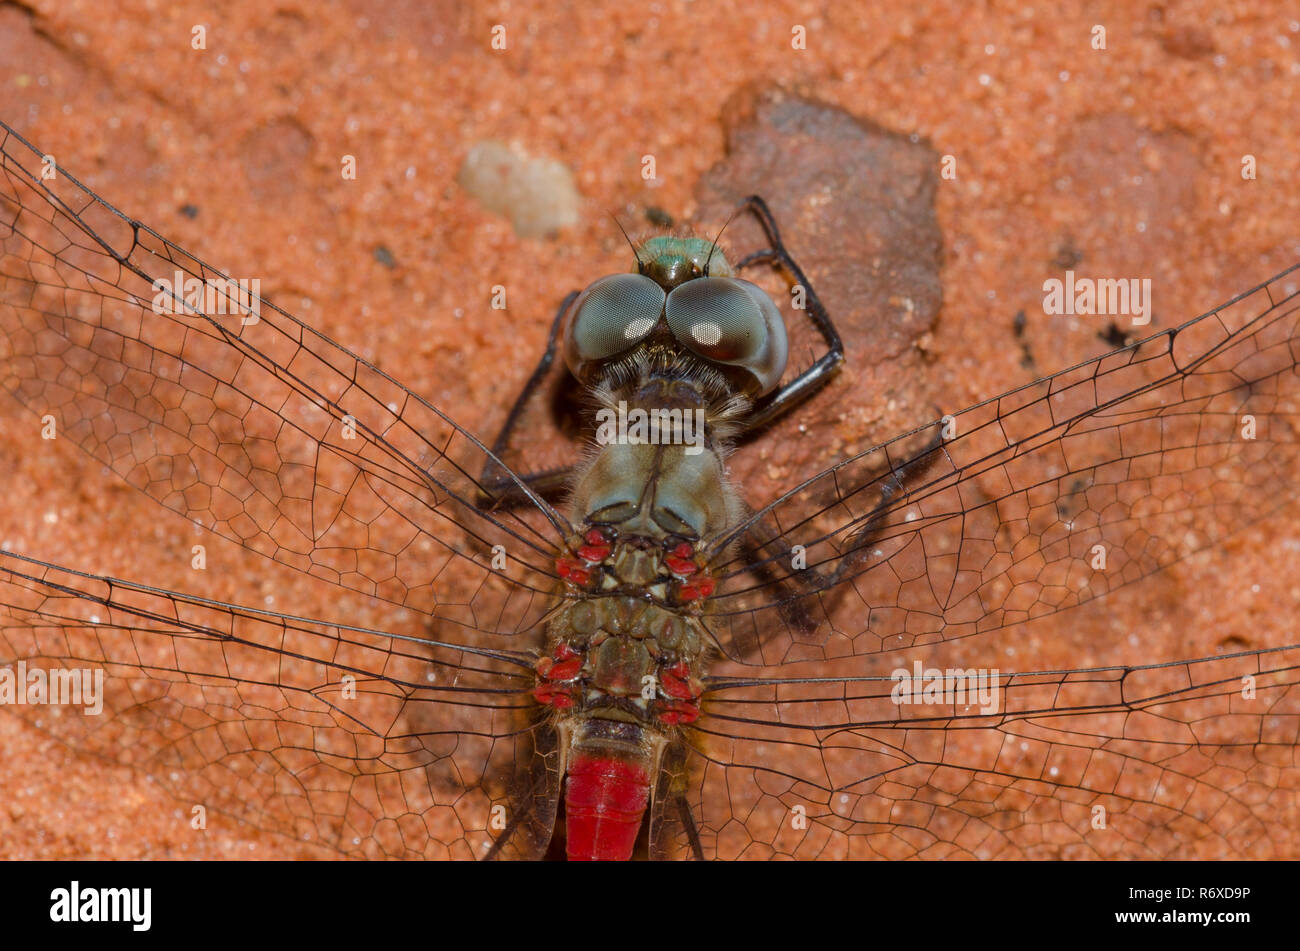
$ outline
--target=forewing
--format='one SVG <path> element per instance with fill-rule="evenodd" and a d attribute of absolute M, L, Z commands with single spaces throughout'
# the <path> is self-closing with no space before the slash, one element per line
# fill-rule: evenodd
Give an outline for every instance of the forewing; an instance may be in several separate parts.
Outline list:
<path fill-rule="evenodd" d="M 478 478 L 491 454 L 438 408 L 269 302 L 227 283 L 226 276 L 107 204 L 62 170 L 45 178 L 40 153 L 0 122 L 0 384 L 39 416 L 52 418 L 57 430 L 156 501 L 251 550 L 331 582 L 477 630 L 507 635 L 534 630 L 554 585 L 552 557 L 567 527 L 551 508 L 536 498 L 510 512 L 477 509 Z"/>
<path fill-rule="evenodd" d="M 768 664 L 868 654 L 926 642 L 970 637 L 1059 612 L 1118 589 L 1222 540 L 1290 501 L 1300 480 L 1300 294 L 1296 268 L 1186 324 L 964 410 L 927 428 L 881 444 L 812 477 L 712 544 L 717 552 L 732 552 L 720 565 L 721 582 L 711 621 L 719 647 L 733 659 Z M 746 563 L 741 556 L 747 542 L 759 555 Z"/>

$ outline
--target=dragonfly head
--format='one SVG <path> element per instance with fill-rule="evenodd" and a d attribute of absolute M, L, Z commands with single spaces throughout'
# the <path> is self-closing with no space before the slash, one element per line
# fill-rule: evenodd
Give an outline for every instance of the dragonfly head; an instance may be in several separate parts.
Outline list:
<path fill-rule="evenodd" d="M 607 369 L 636 356 L 638 350 L 655 349 L 680 358 L 680 365 L 703 365 L 719 371 L 747 396 L 756 397 L 772 391 L 780 381 L 789 352 L 783 317 L 769 295 L 756 285 L 733 276 L 731 267 L 714 243 L 698 238 L 655 237 L 637 247 L 637 272 L 605 276 L 587 287 L 566 310 L 563 326 L 563 354 L 571 373 L 586 385 L 599 381 Z"/>

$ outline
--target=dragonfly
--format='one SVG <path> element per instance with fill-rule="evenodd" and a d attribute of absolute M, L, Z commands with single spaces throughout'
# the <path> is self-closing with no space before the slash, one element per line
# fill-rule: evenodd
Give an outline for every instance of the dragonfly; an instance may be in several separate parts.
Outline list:
<path fill-rule="evenodd" d="M 764 501 L 727 482 L 727 455 L 823 389 L 851 356 L 761 198 L 746 200 L 770 244 L 730 264 L 716 240 L 658 237 L 634 244 L 634 269 L 602 278 L 562 301 L 541 360 L 495 439 L 487 443 L 380 369 L 112 206 L 0 122 L 0 383 L 12 397 L 135 489 L 212 534 L 362 601 L 403 607 L 424 620 L 419 635 L 216 600 L 0 551 L 0 663 L 50 672 L 101 669 L 106 679 L 98 717 L 67 705 L 6 707 L 69 745 L 152 775 L 179 799 L 347 857 L 464 859 L 545 857 L 674 859 L 1024 857 L 1295 855 L 1300 643 L 1125 666 L 1030 671 L 968 670 L 987 646 L 1134 584 L 1267 518 L 1286 520 L 1298 481 L 1300 264 L 1204 315 L 855 452 Z M 596 435 L 577 465 L 528 470 L 513 442 L 546 377 L 559 370 L 587 394 L 575 411 Z M 785 277 L 823 351 L 805 370 L 790 367 L 786 314 L 746 274 L 764 266 Z M 623 420 L 600 436 L 611 415 L 658 409 L 657 428 Z"/>

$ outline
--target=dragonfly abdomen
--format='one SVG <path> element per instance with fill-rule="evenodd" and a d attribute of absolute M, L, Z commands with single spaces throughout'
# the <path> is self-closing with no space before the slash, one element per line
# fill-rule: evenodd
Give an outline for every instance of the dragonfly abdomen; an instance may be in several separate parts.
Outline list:
<path fill-rule="evenodd" d="M 569 742 L 565 799 L 566 821 L 566 855 L 570 861 L 625 861 L 631 858 L 650 795 L 650 783 L 657 772 L 665 740 L 636 724 L 593 717 L 577 721 Z"/>

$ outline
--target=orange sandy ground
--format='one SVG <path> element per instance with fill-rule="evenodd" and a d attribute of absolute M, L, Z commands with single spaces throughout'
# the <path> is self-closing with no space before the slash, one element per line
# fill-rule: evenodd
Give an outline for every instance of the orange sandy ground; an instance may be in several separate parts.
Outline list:
<path fill-rule="evenodd" d="M 1099 272 L 1149 275 L 1160 290 L 1161 327 L 1208 309 L 1300 258 L 1299 13 L 1287 2 L 1096 3 L 1083 15 L 1037 0 L 975 5 L 959 2 L 466 4 L 412 0 L 384 3 L 177 3 L 32 0 L 30 8 L 0 7 L 0 115 L 119 207 L 232 273 L 261 275 L 263 291 L 482 432 L 496 424 L 541 347 L 554 304 L 570 288 L 626 265 L 626 249 L 605 212 L 642 224 L 647 204 L 689 220 L 698 176 L 723 158 L 725 104 L 746 84 L 780 84 L 904 133 L 917 133 L 957 160 L 958 178 L 941 182 L 937 202 L 944 238 L 943 309 L 928 348 L 935 392 L 955 408 L 1032 378 L 1011 335 L 1012 315 L 1026 309 L 1028 338 L 1044 372 L 1102 351 L 1095 322 L 1041 317 L 1041 270 L 1067 241 Z M 237 857 L 299 854 L 283 841 L 222 824 L 194 834 L 180 807 L 146 779 L 71 754 L 12 717 L 0 717 L 0 856 Z M 18 471 L 3 473 L 0 542 L 54 561 L 194 591 L 192 572 L 164 568 L 192 543 L 192 528 L 70 450 L 34 454 L 29 417 L 10 400 L 0 401 L 0 460 Z M 1293 641 L 1300 583 L 1293 567 L 1299 535 L 1293 522 L 1260 529 L 1235 542 L 1228 561 L 1194 561 L 1145 584 L 1141 597 L 1116 600 L 1109 624 L 1142 633 L 1099 654 L 1065 622 L 1034 653 L 1046 667 L 1167 659 Z M 571 166 L 584 199 L 580 224 L 556 240 L 523 240 L 455 187 L 456 168 L 470 145 L 494 137 Z M 211 556 L 244 568 L 208 574 L 199 593 L 327 616 L 328 588 L 269 591 L 258 563 L 211 539 Z M 864 391 L 821 440 L 881 438 L 919 421 L 898 417 L 882 393 Z M 355 623 L 419 632 L 412 614 L 377 609 Z M 848 342 L 852 359 L 837 386 L 851 391 L 872 359 Z M 510 287 L 509 326 L 487 306 L 490 286 Z M 1088 201 L 1055 187 L 1061 175 L 1079 176 L 1092 189 Z M 787 235 L 816 278 L 817 247 Z M 491 25 L 507 25 L 508 51 L 489 49 Z M 358 156 L 359 180 L 340 179 L 341 155 Z M 190 28 L 207 23 L 207 51 L 190 49 Z M 656 155 L 658 182 L 641 181 L 642 155 Z M 1242 155 L 1257 156 L 1259 179 L 1242 181 Z M 807 27 L 807 51 L 791 50 L 792 25 Z M 1107 50 L 1089 47 L 1094 24 L 1107 27 Z M 398 263 L 387 269 L 373 254 L 382 244 Z"/>

